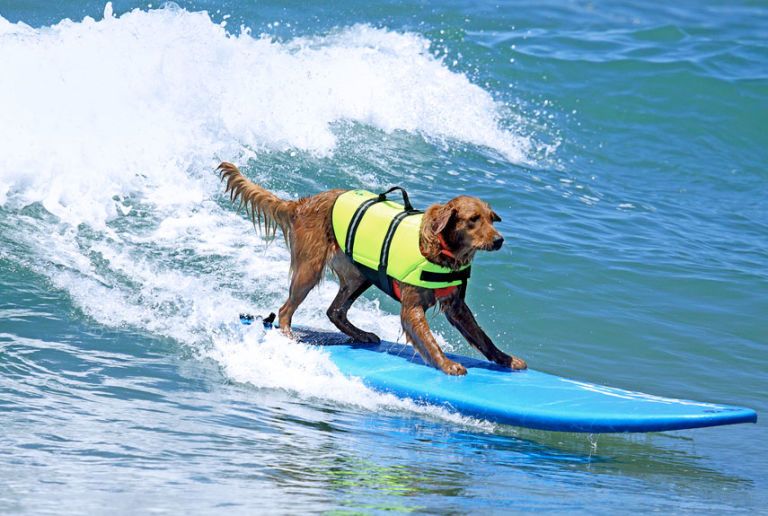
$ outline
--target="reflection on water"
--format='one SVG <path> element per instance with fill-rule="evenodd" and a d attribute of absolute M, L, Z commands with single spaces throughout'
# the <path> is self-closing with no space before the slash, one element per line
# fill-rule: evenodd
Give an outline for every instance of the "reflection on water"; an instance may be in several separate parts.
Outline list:
<path fill-rule="evenodd" d="M 269 453 L 253 462 L 263 476 L 290 491 L 317 491 L 328 503 L 332 500 L 353 510 L 417 511 L 438 506 L 444 509 L 466 509 L 479 500 L 494 507 L 562 508 L 551 496 L 572 496 L 575 490 L 596 487 L 607 490 L 618 489 L 639 497 L 651 486 L 673 503 L 679 496 L 694 495 L 713 489 L 725 497 L 748 493 L 753 482 L 705 466 L 701 456 L 696 454 L 692 440 L 675 434 L 658 434 L 646 436 L 614 435 L 591 436 L 500 427 L 491 433 L 410 414 L 384 413 L 375 415 L 363 413 L 353 408 L 319 407 L 296 402 L 287 397 L 284 403 L 270 408 L 271 415 L 260 423 L 272 428 L 269 449 L 250 449 L 251 454 Z M 608 494 L 596 497 L 596 502 L 611 505 Z"/>

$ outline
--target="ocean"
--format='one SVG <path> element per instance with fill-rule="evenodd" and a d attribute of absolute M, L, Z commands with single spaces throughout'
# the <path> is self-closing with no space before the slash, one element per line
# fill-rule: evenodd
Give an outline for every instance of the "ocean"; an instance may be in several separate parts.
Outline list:
<path fill-rule="evenodd" d="M 0 513 L 27 514 L 476 513 L 552 512 L 557 513 L 761 513 L 768 502 L 768 87 L 768 4 L 754 1 L 631 2 L 624 0 L 518 2 L 424 1 L 322 3 L 206 0 L 173 3 L 0 0 Z M 747 406 L 758 411 L 758 424 L 650 434 L 589 435 L 540 431 L 501 425 L 370 390 L 360 380 L 340 374 L 323 350 L 238 325 L 237 314 L 277 311 L 287 292 L 289 256 L 282 238 L 266 241 L 228 200 L 213 169 L 223 160 L 236 162 L 249 178 L 291 200 L 331 188 L 406 188 L 417 208 L 467 193 L 485 199 L 504 220 L 496 225 L 507 239 L 501 251 L 477 255 L 467 298 L 480 323 L 499 347 L 545 372 L 657 395 Z M 349 312 L 352 322 L 389 340 L 403 340 L 396 303 L 371 290 Z M 324 313 L 338 286 L 329 276 L 296 312 L 295 324 L 332 329 Z M 429 322 L 448 351 L 478 356 L 438 313 Z"/>

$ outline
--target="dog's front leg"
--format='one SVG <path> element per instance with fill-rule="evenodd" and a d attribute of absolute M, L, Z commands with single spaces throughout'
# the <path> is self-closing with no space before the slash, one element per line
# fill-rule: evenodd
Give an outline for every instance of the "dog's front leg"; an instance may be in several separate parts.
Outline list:
<path fill-rule="evenodd" d="M 442 307 L 450 323 L 464 336 L 467 341 L 491 361 L 515 370 L 526 369 L 527 365 L 525 361 L 517 357 L 508 355 L 496 347 L 491 340 L 478 324 L 466 303 L 457 293 L 453 295 L 448 299 L 442 302 Z"/>
<path fill-rule="evenodd" d="M 406 335 L 408 339 L 426 362 L 450 375 L 463 375 L 467 373 L 466 367 L 447 358 L 434 337 L 427 323 L 422 296 L 418 289 L 410 286 L 402 285 L 401 296 L 401 321 Z"/>

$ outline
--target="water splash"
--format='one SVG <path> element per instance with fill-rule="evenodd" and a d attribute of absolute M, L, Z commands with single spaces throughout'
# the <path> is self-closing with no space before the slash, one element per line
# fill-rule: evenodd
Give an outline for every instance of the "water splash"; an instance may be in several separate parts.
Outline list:
<path fill-rule="evenodd" d="M 73 223 L 97 224 L 118 215 L 112 197 L 139 193 L 160 206 L 199 202 L 210 195 L 204 186 L 192 180 L 196 171 L 209 170 L 219 156 L 229 158 L 271 150 L 299 149 L 320 156 L 331 156 L 338 141 L 332 125 L 340 121 L 354 121 L 389 132 L 399 130 L 422 134 L 429 139 L 452 139 L 492 148 L 514 162 L 525 162 L 530 141 L 499 126 L 502 108 L 489 93 L 469 81 L 465 75 L 451 71 L 428 52 L 429 41 L 421 36 L 356 25 L 328 35 L 278 42 L 266 35 L 254 38 L 247 29 L 234 36 L 204 13 L 168 8 L 147 11 L 135 10 L 115 18 L 107 5 L 104 20 L 63 21 L 54 26 L 35 29 L 22 23 L 12 24 L 0 17 L 0 58 L 4 68 L 0 81 L 0 111 L 9 123 L 0 124 L 0 204 L 25 205 L 39 200 L 50 212 Z"/>

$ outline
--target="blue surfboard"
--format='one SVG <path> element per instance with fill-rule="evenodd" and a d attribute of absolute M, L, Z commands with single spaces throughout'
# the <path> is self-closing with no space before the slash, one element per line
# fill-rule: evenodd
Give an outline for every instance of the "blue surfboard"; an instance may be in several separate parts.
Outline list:
<path fill-rule="evenodd" d="M 531 428 L 558 431 L 599 433 L 618 432 L 653 432 L 752 422 L 757 420 L 757 413 L 749 408 L 661 397 L 568 379 L 530 369 L 516 372 L 488 362 L 454 354 L 447 354 L 451 359 L 464 365 L 468 371 L 467 376 L 449 376 L 425 364 L 412 347 L 384 341 L 377 345 L 352 343 L 346 335 L 294 327 L 294 332 L 301 342 L 324 346 L 333 362 L 343 374 L 360 378 L 372 389 L 448 408 L 459 413 L 499 423 Z"/>

